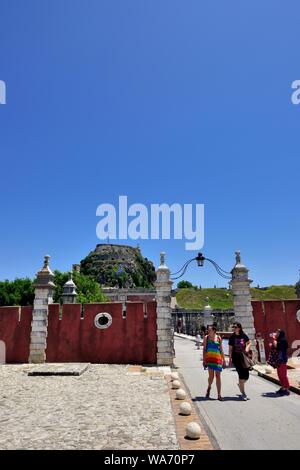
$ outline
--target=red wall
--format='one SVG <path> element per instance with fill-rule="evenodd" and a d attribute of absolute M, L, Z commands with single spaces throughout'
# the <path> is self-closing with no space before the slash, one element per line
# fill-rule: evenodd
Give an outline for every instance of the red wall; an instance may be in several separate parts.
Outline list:
<path fill-rule="evenodd" d="M 46 358 L 47 362 L 86 362 L 97 363 L 136 364 L 145 363 L 152 364 L 156 363 L 157 334 L 156 329 L 156 302 L 147 302 L 147 318 L 144 318 L 144 303 L 127 302 L 126 307 L 126 318 L 122 318 L 122 303 L 89 304 L 84 306 L 84 318 L 81 320 L 81 304 L 63 305 L 62 320 L 59 319 L 59 305 L 55 304 L 49 305 L 49 316 Z M 106 329 L 99 329 L 94 326 L 95 315 L 102 312 L 108 312 L 112 317 L 112 325 Z"/>
<path fill-rule="evenodd" d="M 30 340 L 32 313 L 33 307 L 0 307 L 0 340 L 4 341 L 6 348 L 6 363 L 28 363 Z M 19 322 L 19 312 L 21 313 Z"/>
<path fill-rule="evenodd" d="M 285 330 L 289 346 L 296 340 L 300 340 L 300 324 L 297 320 L 296 313 L 300 308 L 300 299 L 298 300 L 270 301 L 252 301 L 255 329 L 257 333 L 261 333 L 264 340 L 267 355 L 269 351 L 269 341 L 270 343 L 269 335 L 274 332 L 279 328 Z M 290 356 L 293 351 L 290 347 L 289 351 Z"/>

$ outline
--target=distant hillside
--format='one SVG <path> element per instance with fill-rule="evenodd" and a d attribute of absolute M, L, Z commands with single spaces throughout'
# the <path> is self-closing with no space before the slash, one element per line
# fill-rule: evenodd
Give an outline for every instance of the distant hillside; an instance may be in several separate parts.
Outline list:
<path fill-rule="evenodd" d="M 228 310 L 233 308 L 233 300 L 232 291 L 228 289 L 212 288 L 208 288 L 196 289 L 192 288 L 186 289 L 179 289 L 176 295 L 176 298 L 178 306 L 184 308 L 203 309 L 207 302 L 206 298 L 209 297 L 209 303 L 213 309 Z M 266 289 L 251 288 L 252 300 L 272 300 L 295 299 L 297 298 L 295 290 L 295 286 L 285 285 L 280 286 L 271 286 Z"/>

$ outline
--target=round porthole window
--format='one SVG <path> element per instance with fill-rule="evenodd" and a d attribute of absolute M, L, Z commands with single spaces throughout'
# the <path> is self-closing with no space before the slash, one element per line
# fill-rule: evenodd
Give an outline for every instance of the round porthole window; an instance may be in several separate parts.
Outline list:
<path fill-rule="evenodd" d="M 298 310 L 296 314 L 296 316 L 299 323 L 300 321 L 300 310 Z"/>
<path fill-rule="evenodd" d="M 101 313 L 99 313 L 95 316 L 94 323 L 95 326 L 100 329 L 105 329 L 111 326 L 112 322 L 112 318 L 110 314 L 105 312 Z"/>

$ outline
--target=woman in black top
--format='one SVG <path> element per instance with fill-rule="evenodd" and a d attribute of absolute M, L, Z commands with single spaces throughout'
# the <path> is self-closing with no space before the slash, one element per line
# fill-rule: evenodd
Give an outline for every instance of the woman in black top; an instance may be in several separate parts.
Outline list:
<path fill-rule="evenodd" d="M 233 329 L 234 327 L 234 332 L 229 339 L 229 368 L 233 364 L 237 371 L 239 378 L 239 386 L 242 400 L 246 401 L 248 399 L 245 390 L 245 383 L 249 378 L 249 368 L 246 368 L 245 365 L 243 354 L 249 352 L 251 347 L 251 342 L 248 336 L 243 332 L 241 323 L 235 323 Z"/>

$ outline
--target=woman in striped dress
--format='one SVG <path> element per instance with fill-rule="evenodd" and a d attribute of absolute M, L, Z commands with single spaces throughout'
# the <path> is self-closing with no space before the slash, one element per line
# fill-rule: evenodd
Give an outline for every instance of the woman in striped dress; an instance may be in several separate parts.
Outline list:
<path fill-rule="evenodd" d="M 208 325 L 208 334 L 205 338 L 203 344 L 203 366 L 207 367 L 209 375 L 208 380 L 208 386 L 207 390 L 206 397 L 209 398 L 212 384 L 214 380 L 214 376 L 216 376 L 216 383 L 219 401 L 225 401 L 221 395 L 221 376 L 220 376 L 222 369 L 226 365 L 225 361 L 225 357 L 222 345 L 222 339 L 217 333 L 215 325 Z"/>

